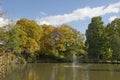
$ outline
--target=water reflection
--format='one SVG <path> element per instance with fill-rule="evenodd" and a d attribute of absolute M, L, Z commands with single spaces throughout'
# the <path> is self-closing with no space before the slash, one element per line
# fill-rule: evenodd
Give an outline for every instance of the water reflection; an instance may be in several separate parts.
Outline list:
<path fill-rule="evenodd" d="M 11 74 L 9 75 L 5 78 L 2 80 L 119 80 L 120 69 L 120 65 L 116 65 L 104 64 L 94 64 L 90 65 L 86 64 L 76 64 L 77 66 L 81 66 L 79 67 L 72 67 L 71 68 L 72 64 L 54 63 L 39 63 L 35 64 L 27 64 L 29 65 L 22 67 L 23 66 L 19 66 L 17 71 L 15 71 Z M 68 67 L 65 67 L 65 65 L 68 65 Z"/>
<path fill-rule="evenodd" d="M 21 67 L 21 64 L 17 64 L 11 65 L 7 64 L 9 65 L 4 66 L 2 70 L 4 73 L 1 77 L 0 75 L 0 80 L 4 79 L 5 78 L 6 80 L 7 77 L 12 78 L 18 74 L 18 72 L 22 70 L 22 68 L 23 70 L 25 66 L 24 63 Z M 3 78 L 3 76 L 4 76 L 4 77 Z"/>

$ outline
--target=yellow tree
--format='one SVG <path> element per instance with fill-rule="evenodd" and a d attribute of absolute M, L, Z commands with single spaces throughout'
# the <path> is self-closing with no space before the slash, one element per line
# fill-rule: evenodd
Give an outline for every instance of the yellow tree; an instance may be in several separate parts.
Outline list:
<path fill-rule="evenodd" d="M 41 39 L 40 40 L 40 47 L 41 45 L 40 53 L 42 54 L 49 55 L 53 55 L 51 52 L 52 47 L 51 46 L 52 40 L 51 39 L 52 33 L 54 29 L 55 28 L 51 25 L 40 25 L 40 26 L 42 29 L 43 30 Z"/>
<path fill-rule="evenodd" d="M 59 28 L 59 32 L 60 36 L 59 45 L 62 47 L 60 48 L 59 49 L 59 53 L 60 55 L 64 55 L 64 57 L 69 57 L 67 58 L 71 57 L 72 54 L 79 54 L 83 53 L 81 54 L 85 53 L 84 47 L 85 49 L 84 40 L 84 35 L 80 33 L 80 32 L 68 25 L 61 25 Z"/>
<path fill-rule="evenodd" d="M 83 48 L 84 50 L 83 46 L 84 48 L 84 38 L 82 34 L 73 28 L 67 25 L 62 25 L 59 27 L 55 27 L 51 25 L 42 25 L 39 27 L 42 27 L 43 33 L 42 31 L 42 36 L 40 40 L 40 45 L 41 47 L 40 54 L 47 55 L 51 55 L 58 58 L 66 58 L 70 57 L 71 59 L 71 55 L 75 53 L 82 53 L 84 52 Z"/>
<path fill-rule="evenodd" d="M 27 48 L 32 52 L 33 52 L 40 49 L 39 42 L 39 41 L 41 37 L 41 33 L 43 32 L 41 27 L 39 27 L 39 26 L 35 21 L 26 19 L 24 18 L 20 19 L 19 21 L 17 21 L 16 25 L 19 26 L 20 30 L 21 30 L 21 34 L 19 36 L 23 42 L 20 44 L 20 47 L 23 48 Z"/>

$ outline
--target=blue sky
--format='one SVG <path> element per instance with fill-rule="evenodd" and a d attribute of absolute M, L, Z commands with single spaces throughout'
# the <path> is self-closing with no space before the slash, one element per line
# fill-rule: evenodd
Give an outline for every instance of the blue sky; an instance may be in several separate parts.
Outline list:
<path fill-rule="evenodd" d="M 68 24 L 78 30 L 83 33 L 85 33 L 86 28 L 87 30 L 88 25 L 90 22 L 91 17 L 96 16 L 102 16 L 103 20 L 105 23 L 106 24 L 114 19 L 114 18 L 119 17 L 120 17 L 120 1 L 118 0 L 0 0 L 1 6 L 1 10 L 6 13 L 6 14 L 4 18 L 6 19 L 2 20 L 3 21 L 10 19 L 17 20 L 21 18 L 26 18 L 35 20 L 40 24 L 44 24 L 44 23 L 48 24 L 52 24 L 53 25 L 58 26 L 62 24 Z"/>

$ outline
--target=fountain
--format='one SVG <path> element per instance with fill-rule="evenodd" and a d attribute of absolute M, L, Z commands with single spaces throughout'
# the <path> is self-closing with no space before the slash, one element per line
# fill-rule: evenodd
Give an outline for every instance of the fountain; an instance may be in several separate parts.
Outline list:
<path fill-rule="evenodd" d="M 81 67 L 77 65 L 77 58 L 76 54 L 73 54 L 72 57 L 72 65 L 66 65 L 63 67 Z"/>
<path fill-rule="evenodd" d="M 75 67 L 77 62 L 77 58 L 76 54 L 73 54 L 73 67 Z"/>
<path fill-rule="evenodd" d="M 63 67 L 71 67 L 76 68 L 87 69 L 90 65 L 89 64 L 85 66 L 78 65 L 77 63 L 78 63 L 76 54 L 73 54 L 72 57 L 72 65 L 66 65 Z"/>

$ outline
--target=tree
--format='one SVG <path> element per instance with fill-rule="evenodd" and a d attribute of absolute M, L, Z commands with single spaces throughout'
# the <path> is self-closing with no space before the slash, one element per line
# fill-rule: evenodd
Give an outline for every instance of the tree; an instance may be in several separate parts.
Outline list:
<path fill-rule="evenodd" d="M 14 50 L 16 52 L 20 52 L 20 48 L 21 38 L 19 36 L 21 33 L 21 31 L 18 26 L 13 26 L 12 29 L 7 32 L 8 40 L 7 39 L 7 44 L 6 44 L 9 48 Z"/>
<path fill-rule="evenodd" d="M 83 34 L 79 34 L 81 33 L 70 26 L 66 25 L 62 25 L 59 27 L 59 31 L 60 37 L 59 43 L 61 46 L 61 48 L 58 48 L 59 50 L 60 55 L 62 55 L 67 58 L 72 57 L 73 54 L 79 54 L 84 53 L 84 38 Z"/>
<path fill-rule="evenodd" d="M 51 25 L 41 25 L 40 28 L 41 26 L 44 32 L 42 34 L 42 38 L 41 36 L 40 43 L 41 47 L 40 54 L 47 55 L 51 55 L 57 58 L 69 58 L 67 57 L 71 58 L 70 56 L 75 53 L 76 54 L 81 53 L 83 52 L 84 54 L 84 48 L 82 47 L 86 47 L 84 45 L 84 38 L 82 34 L 73 28 L 67 25 L 62 25 L 59 27 L 55 27 Z"/>
<path fill-rule="evenodd" d="M 112 54 L 112 60 L 120 60 L 120 48 L 119 50 L 120 44 L 120 19 L 118 18 L 115 19 L 115 20 L 108 24 L 106 28 L 107 34 L 108 39 L 109 43 L 108 45 L 110 50 L 111 50 Z"/>
<path fill-rule="evenodd" d="M 40 40 L 40 47 L 41 45 L 40 53 L 46 55 L 56 55 L 52 53 L 51 52 L 52 48 L 51 44 L 52 46 L 52 38 L 51 40 L 53 29 L 54 31 L 54 27 L 51 25 L 40 25 L 40 26 L 42 29 L 43 30 L 41 39 Z"/>
<path fill-rule="evenodd" d="M 12 21 L 13 20 L 9 21 L 9 24 L 1 27 L 0 30 L 0 41 L 2 42 L 4 46 L 3 45 L 4 49 L 2 50 L 6 50 L 10 48 L 9 41 L 11 40 L 9 40 L 11 35 L 10 34 L 11 30 L 12 30 L 14 25 Z"/>
<path fill-rule="evenodd" d="M 41 37 L 42 30 L 41 26 L 40 28 L 39 26 L 35 21 L 26 19 L 24 18 L 20 19 L 18 22 L 17 20 L 16 26 L 20 26 L 18 27 L 20 30 L 20 35 L 19 36 L 22 42 L 20 45 L 21 48 L 28 48 L 30 51 L 32 53 L 40 49 L 39 41 Z"/>
<path fill-rule="evenodd" d="M 86 31 L 86 44 L 88 47 L 88 55 L 90 59 L 94 59 L 93 58 L 97 59 L 104 58 L 102 57 L 106 54 L 106 50 L 107 50 L 105 46 L 106 46 L 106 39 L 104 35 L 105 29 L 103 22 L 101 17 L 97 16 L 99 17 L 93 17 L 90 24 L 89 25 L 87 30 Z"/>

